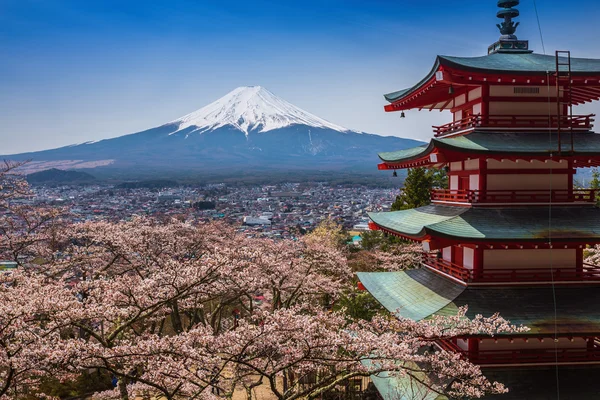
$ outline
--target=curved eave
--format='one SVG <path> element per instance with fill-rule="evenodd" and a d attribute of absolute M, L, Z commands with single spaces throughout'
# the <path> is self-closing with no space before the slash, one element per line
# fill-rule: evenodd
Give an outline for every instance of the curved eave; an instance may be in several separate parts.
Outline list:
<path fill-rule="evenodd" d="M 446 67 L 467 72 L 486 74 L 518 75 L 523 76 L 546 76 L 550 71 L 551 75 L 556 68 L 556 57 L 534 53 L 496 53 L 494 54 L 477 57 L 468 57 L 438 56 L 438 61 L 440 65 Z M 600 78 L 600 59 L 588 59 L 571 57 L 571 74 L 577 76 L 581 76 L 593 78 Z M 561 61 L 566 62 L 566 59 Z"/>
<path fill-rule="evenodd" d="M 502 132 L 476 131 L 469 134 L 448 138 L 432 138 L 432 145 L 437 149 L 450 151 L 458 153 L 523 156 L 540 157 L 558 154 L 558 137 L 556 133 L 540 132 Z M 571 154 L 570 134 L 564 134 L 561 140 L 564 156 L 581 156 L 600 157 L 600 135 L 592 132 L 573 133 L 574 150 Z"/>
<path fill-rule="evenodd" d="M 497 312 L 513 324 L 527 326 L 531 330 L 516 336 L 532 336 L 554 334 L 579 336 L 596 335 L 600 330 L 600 316 L 597 305 L 600 298 L 600 293 L 595 286 L 571 287 L 531 287 L 509 288 L 503 287 L 471 288 L 445 278 L 425 268 L 394 272 L 356 273 L 359 280 L 381 305 L 398 317 L 421 321 L 434 315 L 445 316 L 453 316 L 462 307 L 467 307 L 467 318 L 474 318 L 478 315 L 491 316 Z M 515 336 L 507 333 L 497 336 Z M 553 301 L 558 307 L 552 307 Z"/>
<path fill-rule="evenodd" d="M 395 272 L 357 273 L 357 277 L 364 286 L 376 299 L 382 306 L 399 317 L 419 321 L 427 318 L 445 308 L 450 306 L 453 300 L 463 293 L 466 287 L 455 282 L 446 279 L 424 268 Z M 445 314 L 452 314 L 451 311 Z"/>
<path fill-rule="evenodd" d="M 475 131 L 470 134 L 448 138 L 433 138 L 428 145 L 392 152 L 381 152 L 378 157 L 384 162 L 377 168 L 384 170 L 410 168 L 421 166 L 427 166 L 454 161 L 458 161 L 466 157 L 476 155 L 487 155 L 510 159 L 522 158 L 541 159 L 558 156 L 556 133 L 552 133 L 551 140 L 548 132 L 527 132 L 523 133 Z M 573 159 L 575 167 L 582 167 L 597 166 L 600 162 L 600 134 L 589 132 L 574 133 L 574 151 L 570 153 L 570 135 L 565 134 L 561 140 L 563 153 L 560 158 Z"/>
<path fill-rule="evenodd" d="M 440 67 L 439 56 L 438 56 L 431 70 L 423 79 L 413 86 L 402 90 L 390 93 L 384 95 L 384 97 L 388 102 L 392 103 L 396 103 L 404 100 L 408 98 L 413 94 L 429 86 L 433 83 L 435 83 L 435 75 L 439 68 Z M 387 106 L 385 111 L 388 111 Z"/>
<path fill-rule="evenodd" d="M 600 244 L 600 209 L 594 208 L 552 207 L 552 223 L 550 229 L 547 220 L 550 210 L 546 207 L 526 208 L 528 207 L 480 208 L 454 207 L 438 205 L 430 205 L 414 209 L 391 212 L 369 213 L 374 228 L 409 239 L 420 241 L 429 239 L 434 240 L 439 239 L 463 244 L 532 243 L 546 244 L 550 241 L 557 243 Z"/>
<path fill-rule="evenodd" d="M 542 55 L 534 53 L 496 53 L 480 57 L 464 57 L 438 56 L 430 72 L 420 81 L 412 87 L 383 95 L 390 104 L 383 109 L 388 112 L 420 108 L 437 109 L 441 110 L 446 109 L 451 99 L 448 93 L 449 86 L 453 83 L 459 86 L 464 85 L 479 85 L 486 82 L 491 82 L 504 76 L 509 76 L 516 79 L 523 78 L 522 84 L 529 84 L 527 78 L 546 78 L 551 81 L 553 72 L 556 68 L 555 57 Z M 577 58 L 571 58 L 572 76 L 578 79 L 573 89 L 576 104 L 584 103 L 598 98 L 600 89 L 600 60 Z M 445 71 L 442 80 L 437 80 L 436 75 L 437 71 Z M 465 74 L 474 74 L 466 80 Z"/>
<path fill-rule="evenodd" d="M 426 226 L 449 220 L 465 212 L 467 209 L 458 207 L 454 207 L 431 205 L 412 209 L 390 212 L 368 213 L 369 218 L 379 229 L 413 240 L 423 240 L 427 238 Z"/>
<path fill-rule="evenodd" d="M 434 142 L 431 140 L 429 144 L 417 147 L 391 152 L 384 152 L 377 154 L 383 163 L 378 165 L 378 169 L 383 170 L 412 168 L 421 166 L 425 166 L 437 163 L 443 162 L 443 160 L 438 153 Z"/>

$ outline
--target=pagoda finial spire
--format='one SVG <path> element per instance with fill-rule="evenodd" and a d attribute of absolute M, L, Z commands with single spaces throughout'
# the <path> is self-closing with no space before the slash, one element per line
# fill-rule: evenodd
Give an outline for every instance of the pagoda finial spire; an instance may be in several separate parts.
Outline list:
<path fill-rule="evenodd" d="M 513 7 L 518 5 L 521 2 L 518 0 L 498 0 L 498 7 L 503 8 L 497 12 L 497 17 L 505 20 L 503 23 L 497 25 L 502 35 L 501 39 L 516 39 L 518 38 L 514 35 L 519 24 L 519 22 L 515 23 L 511 19 L 519 16 L 519 11 Z"/>
<path fill-rule="evenodd" d="M 498 0 L 497 5 L 501 8 L 497 13 L 497 17 L 502 19 L 505 21 L 497 25 L 501 34 L 499 40 L 488 48 L 488 54 L 499 53 L 532 53 L 529 49 L 529 45 L 527 40 L 519 40 L 515 34 L 520 22 L 515 23 L 512 19 L 519 16 L 519 10 L 512 8 L 520 4 L 520 0 Z"/>

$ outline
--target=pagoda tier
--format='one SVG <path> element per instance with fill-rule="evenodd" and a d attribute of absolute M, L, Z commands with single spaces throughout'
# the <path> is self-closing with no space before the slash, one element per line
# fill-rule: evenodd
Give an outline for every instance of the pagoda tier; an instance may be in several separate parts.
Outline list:
<path fill-rule="evenodd" d="M 593 207 L 587 207 L 583 210 L 575 207 L 523 207 L 481 208 L 438 205 L 429 205 L 418 208 L 392 212 L 368 213 L 372 223 L 371 228 L 380 229 L 412 240 L 429 241 L 429 249 L 434 250 L 450 244 L 478 244 L 482 247 L 507 246 L 514 248 L 531 248 L 535 246 L 542 247 L 552 243 L 578 246 L 600 244 L 600 209 Z M 551 223 L 547 220 L 551 214 Z"/>
<path fill-rule="evenodd" d="M 448 351 L 454 351 L 473 362 L 490 368 L 516 364 L 523 365 L 553 365 L 600 364 L 600 311 L 597 306 L 600 302 L 600 291 L 597 286 L 557 287 L 468 287 L 447 279 L 427 269 L 382 273 L 357 273 L 361 283 L 386 309 L 398 316 L 418 321 L 434 315 L 454 315 L 460 307 L 468 307 L 467 317 L 472 318 L 479 314 L 488 317 L 498 313 L 512 323 L 529 327 L 529 332 L 507 335 L 462 337 L 438 343 L 439 348 Z"/>
<path fill-rule="evenodd" d="M 478 208 L 441 205 L 430 205 L 415 209 L 368 214 L 372 221 L 370 227 L 405 239 L 423 242 L 422 266 L 462 284 L 479 285 L 501 284 L 508 285 L 535 284 L 571 284 L 579 282 L 600 283 L 600 267 L 583 263 L 583 254 L 587 246 L 600 244 L 600 209 L 593 207 L 583 209 L 576 207 L 508 207 L 496 208 L 486 207 Z M 548 223 L 548 215 L 552 215 L 551 224 Z"/>
<path fill-rule="evenodd" d="M 469 106 L 474 107 L 474 114 L 497 114 L 503 110 L 503 104 L 521 100 L 533 104 L 557 100 L 556 81 L 556 57 L 533 53 L 526 51 L 514 53 L 496 53 L 479 57 L 460 57 L 438 56 L 429 74 L 414 86 L 384 95 L 391 104 L 385 107 L 387 112 L 414 109 L 441 110 L 449 110 L 456 112 Z M 600 60 L 577 58 L 570 58 L 574 105 L 600 99 Z"/>
<path fill-rule="evenodd" d="M 475 131 L 469 134 L 455 137 L 443 138 L 435 138 L 427 145 L 396 151 L 379 153 L 379 158 L 384 162 L 377 167 L 381 170 L 400 169 L 416 167 L 426 167 L 441 166 L 453 162 L 465 161 L 476 158 L 481 158 L 486 160 L 531 161 L 559 161 L 571 162 L 573 168 L 600 166 L 600 135 L 591 132 L 581 133 L 573 133 L 573 150 L 571 151 L 570 144 L 571 138 L 569 134 L 565 134 L 561 138 L 563 152 L 559 156 L 557 134 L 548 132 L 489 132 Z"/>

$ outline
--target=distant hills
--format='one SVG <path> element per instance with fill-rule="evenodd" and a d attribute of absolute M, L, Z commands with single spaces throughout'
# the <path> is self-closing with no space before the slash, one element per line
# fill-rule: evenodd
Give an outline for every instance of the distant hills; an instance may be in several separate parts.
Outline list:
<path fill-rule="evenodd" d="M 54 168 L 46 170 L 26 175 L 27 183 L 34 184 L 77 184 L 92 183 L 96 181 L 96 177 L 86 172 L 63 170 Z"/>
<path fill-rule="evenodd" d="M 225 96 L 197 111 L 158 127 L 141 132 L 115 138 L 43 151 L 4 156 L 0 158 L 15 160 L 31 160 L 28 166 L 29 170 L 52 168 L 71 169 L 88 169 L 98 176 L 106 177 L 113 176 L 123 180 L 136 178 L 147 179 L 173 177 L 183 173 L 211 176 L 232 174 L 255 175 L 263 173 L 305 171 L 354 173 L 377 172 L 378 152 L 402 149 L 422 145 L 418 141 L 396 137 L 387 137 L 350 130 L 326 121 L 291 104 L 261 87 L 239 87 Z"/>

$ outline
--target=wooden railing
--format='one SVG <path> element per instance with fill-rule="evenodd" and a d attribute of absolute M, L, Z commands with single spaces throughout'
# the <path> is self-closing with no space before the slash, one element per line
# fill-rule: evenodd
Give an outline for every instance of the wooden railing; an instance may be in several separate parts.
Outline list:
<path fill-rule="evenodd" d="M 464 267 L 445 260 L 436 256 L 436 255 L 428 253 L 422 253 L 422 262 L 428 266 L 452 276 L 466 282 L 472 281 L 472 271 Z"/>
<path fill-rule="evenodd" d="M 514 349 L 469 351 L 462 349 L 449 341 L 442 340 L 437 343 L 443 350 L 460 354 L 465 358 L 476 364 L 482 365 L 497 364 L 511 364 L 560 363 L 600 362 L 600 349 L 596 346 L 590 349 L 579 348 L 557 349 Z"/>
<path fill-rule="evenodd" d="M 458 190 L 434 189 L 431 193 L 431 201 L 445 202 L 491 204 L 505 203 L 509 204 L 514 203 L 576 203 L 593 204 L 600 199 L 599 189 L 553 190 Z"/>
<path fill-rule="evenodd" d="M 429 253 L 423 253 L 422 258 L 422 263 L 432 268 L 468 283 L 502 283 L 525 282 L 544 282 L 553 281 L 557 282 L 574 281 L 600 281 L 600 267 L 590 264 L 584 263 L 582 268 L 578 269 L 574 267 L 566 268 L 514 268 L 492 269 L 483 269 L 479 271 L 475 271 L 437 257 L 437 255 Z"/>
<path fill-rule="evenodd" d="M 476 115 L 472 116 L 440 126 L 433 126 L 434 133 L 437 138 L 465 130 L 476 128 L 504 129 L 508 128 L 515 129 L 546 129 L 555 130 L 560 125 L 561 129 L 588 130 L 592 130 L 595 114 L 588 115 L 559 116 L 553 115 L 549 116 L 545 115 L 487 115 L 489 116 Z"/>

